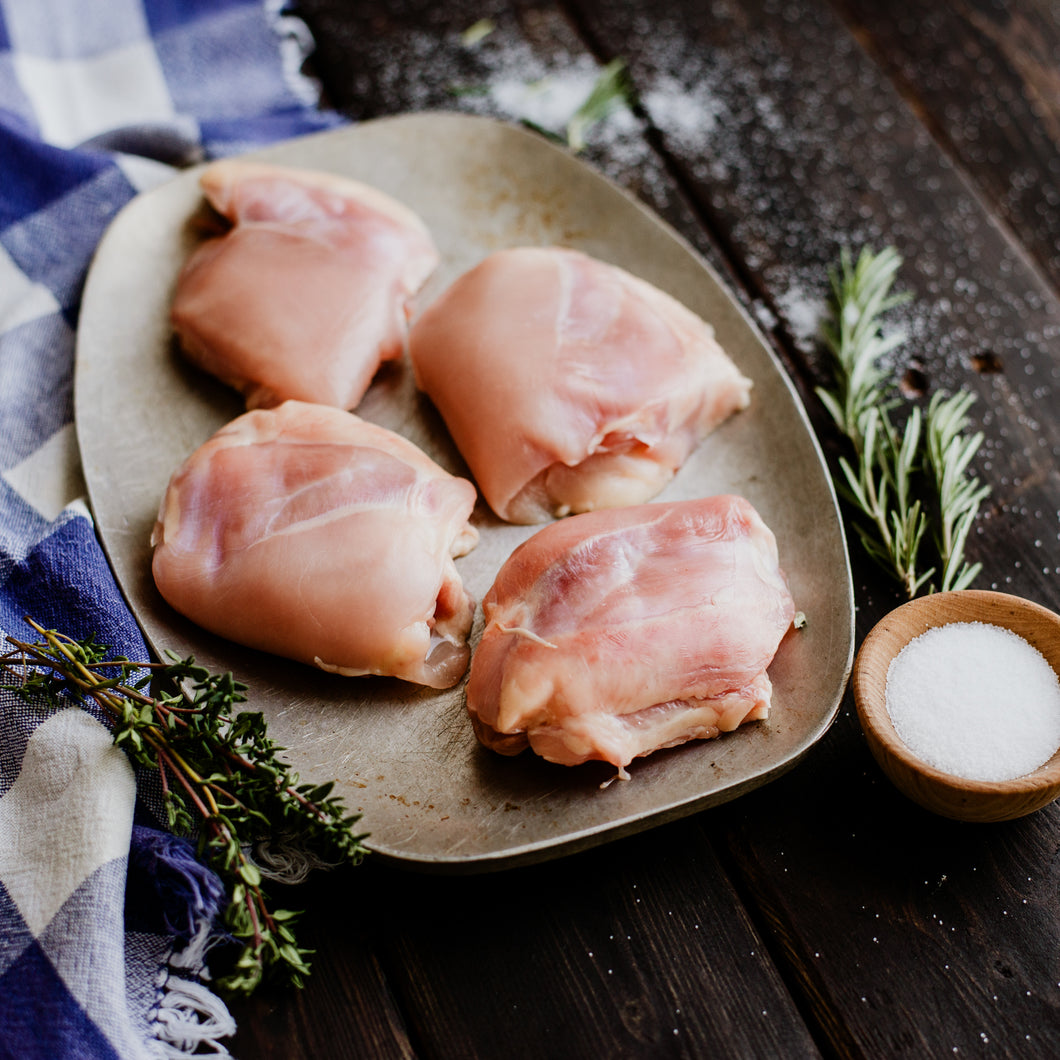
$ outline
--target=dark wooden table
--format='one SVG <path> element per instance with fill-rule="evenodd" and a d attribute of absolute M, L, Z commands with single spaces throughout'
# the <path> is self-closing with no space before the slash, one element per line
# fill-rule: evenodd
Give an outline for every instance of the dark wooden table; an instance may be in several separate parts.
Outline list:
<path fill-rule="evenodd" d="M 333 105 L 355 120 L 432 107 L 502 113 L 480 89 L 624 58 L 641 101 L 635 122 L 598 130 L 583 156 L 662 213 L 715 265 L 756 316 L 800 390 L 826 449 L 836 442 L 812 392 L 823 367 L 812 329 L 840 246 L 895 244 L 906 261 L 900 281 L 916 298 L 897 318 L 912 334 L 894 369 L 924 390 L 971 388 L 980 398 L 971 413 L 987 437 L 974 467 L 994 490 L 969 542 L 969 557 L 985 564 L 977 587 L 1004 589 L 1060 610 L 1060 309 L 1060 6 L 1047 0 L 890 0 L 577 0 L 506 5 L 492 0 L 303 0 L 298 6 L 318 40 L 315 68 Z M 241 1026 L 232 1050 L 240 1058 L 431 1057 L 1055 1057 L 1060 1056 L 1060 805 L 1008 824 L 968 825 L 933 817 L 896 793 L 871 760 L 848 697 L 834 726 L 795 771 L 750 795 L 679 822 L 549 863 L 484 876 L 424 876 L 369 862 L 354 870 L 318 874 L 283 899 L 307 907 L 302 939 L 317 949 L 313 975 L 304 991 L 266 992 L 233 1008 Z M 901 598 L 853 547 L 858 641 Z M 461 31 L 486 16 L 497 28 L 475 48 L 462 44 Z"/>

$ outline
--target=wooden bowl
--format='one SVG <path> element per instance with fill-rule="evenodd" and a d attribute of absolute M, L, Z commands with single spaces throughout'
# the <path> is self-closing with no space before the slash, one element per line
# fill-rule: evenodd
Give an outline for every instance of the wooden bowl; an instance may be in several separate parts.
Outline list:
<path fill-rule="evenodd" d="M 900 606 L 878 623 L 865 639 L 858 652 L 852 674 L 852 687 L 858 716 L 873 756 L 897 789 L 930 811 L 950 818 L 976 822 L 993 822 L 1014 819 L 1046 806 L 1060 795 L 1060 751 L 1035 771 L 1016 779 L 1001 781 L 969 780 L 943 772 L 918 759 L 898 736 L 887 711 L 885 693 L 888 668 L 893 658 L 914 638 L 933 627 L 955 622 L 981 622 L 1003 627 L 1019 635 L 1039 651 L 1060 676 L 1060 615 L 1022 598 L 993 591 L 966 590 L 928 595 Z M 1004 739 L 1004 731 L 1000 729 L 995 738 Z"/>

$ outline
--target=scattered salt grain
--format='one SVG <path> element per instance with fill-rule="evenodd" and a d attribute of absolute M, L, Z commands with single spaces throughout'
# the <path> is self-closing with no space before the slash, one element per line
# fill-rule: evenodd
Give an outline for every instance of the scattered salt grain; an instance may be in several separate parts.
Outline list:
<path fill-rule="evenodd" d="M 886 706 L 897 733 L 910 750 L 929 765 L 955 776 L 981 781 L 1001 781 L 1025 775 L 1048 761 L 1060 745 L 1060 681 L 1044 656 L 1023 638 L 1001 627 L 979 622 L 956 622 L 930 629 L 908 643 L 890 664 L 886 685 Z"/>

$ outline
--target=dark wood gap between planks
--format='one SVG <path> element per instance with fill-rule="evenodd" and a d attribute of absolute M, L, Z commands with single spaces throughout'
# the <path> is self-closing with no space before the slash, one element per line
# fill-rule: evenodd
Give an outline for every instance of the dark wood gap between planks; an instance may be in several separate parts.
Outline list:
<path fill-rule="evenodd" d="M 795 933 L 781 911 L 772 904 L 740 862 L 730 844 L 724 838 L 710 840 L 716 857 L 790 995 L 795 1006 L 824 1060 L 844 1060 L 863 1056 L 852 1037 L 828 1005 L 826 984 L 813 975 L 811 965 L 799 959 Z M 720 820 L 730 807 L 722 806 L 710 811 Z"/>

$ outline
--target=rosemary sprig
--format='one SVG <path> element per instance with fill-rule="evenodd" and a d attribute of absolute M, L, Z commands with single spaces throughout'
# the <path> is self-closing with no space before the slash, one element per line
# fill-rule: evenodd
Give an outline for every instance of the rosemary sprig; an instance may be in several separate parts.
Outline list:
<path fill-rule="evenodd" d="M 928 414 L 927 458 L 935 483 L 941 516 L 937 545 L 942 564 L 941 590 L 966 588 L 980 574 L 982 563 L 968 565 L 963 562 L 964 544 L 982 502 L 991 493 L 989 488 L 967 473 L 968 465 L 984 441 L 981 431 L 969 437 L 962 433 L 968 425 L 967 411 L 974 400 L 974 395 L 966 392 L 946 400 L 937 392 L 929 402 Z"/>
<path fill-rule="evenodd" d="M 624 59 L 616 58 L 604 66 L 586 97 L 568 118 L 562 130 L 548 127 L 524 114 L 518 119 L 522 125 L 551 141 L 566 146 L 576 154 L 585 149 L 591 129 L 603 121 L 616 110 L 622 107 L 630 108 L 633 103 L 633 92 Z M 491 90 L 488 84 L 474 85 L 451 85 L 448 92 L 457 97 L 489 95 Z M 525 83 L 527 97 L 531 98 L 536 94 L 549 92 L 555 83 L 553 77 L 545 76 L 536 81 Z"/>
<path fill-rule="evenodd" d="M 894 248 L 886 248 L 877 255 L 864 247 L 855 265 L 848 248 L 842 248 L 840 268 L 830 272 L 833 316 L 824 325 L 822 331 L 826 346 L 834 358 L 834 392 L 818 387 L 818 395 L 843 433 L 858 447 L 863 436 L 862 420 L 870 409 L 877 408 L 884 412 L 897 404 L 893 398 L 882 401 L 881 384 L 885 378 L 879 363 L 884 355 L 905 341 L 907 335 L 897 330 L 885 338 L 880 327 L 880 317 L 888 310 L 908 300 L 911 295 L 889 293 L 902 260 Z"/>
<path fill-rule="evenodd" d="M 868 408 L 861 418 L 860 452 L 856 472 L 844 456 L 838 460 L 844 479 L 839 491 L 868 519 L 854 523 L 861 545 L 868 555 L 897 579 L 911 599 L 934 573 L 934 567 L 922 572 L 918 571 L 919 550 L 929 522 L 919 500 L 910 500 L 916 459 L 920 442 L 920 417 L 918 409 L 913 408 L 901 441 L 886 412 L 879 408 Z"/>
<path fill-rule="evenodd" d="M 631 100 L 631 88 L 625 61 L 620 58 L 614 58 L 602 69 L 589 94 L 567 122 L 566 131 L 567 144 L 573 152 L 579 152 L 586 147 L 588 131 L 620 107 L 629 107 Z"/>
<path fill-rule="evenodd" d="M 303 784 L 278 755 L 283 749 L 270 739 L 261 713 L 233 709 L 246 699 L 246 687 L 227 674 L 212 675 L 189 659 L 170 658 L 169 663 L 144 663 L 107 657 L 107 649 L 90 638 L 78 641 L 25 619 L 42 638 L 34 644 L 7 637 L 13 649 L 0 657 L 0 671 L 17 682 L 4 685 L 29 701 L 41 699 L 57 709 L 73 703 L 95 703 L 111 723 L 115 744 L 124 748 L 134 764 L 158 771 L 169 825 L 177 834 L 197 834 L 200 855 L 219 874 L 229 893 L 224 926 L 241 947 L 229 970 L 216 981 L 219 989 L 229 994 L 250 994 L 266 976 L 280 975 L 300 987 L 309 971 L 309 951 L 299 947 L 293 930 L 298 913 L 270 909 L 259 869 L 246 853 L 251 843 L 272 832 L 297 832 L 308 847 L 329 863 L 358 863 L 366 851 L 353 828 L 360 816 L 347 814 L 340 800 L 331 795 L 333 784 Z"/>
<path fill-rule="evenodd" d="M 831 354 L 832 386 L 815 391 L 850 445 L 856 459 L 839 458 L 838 491 L 856 512 L 854 528 L 866 553 L 894 577 L 910 600 L 921 592 L 965 588 L 979 575 L 981 564 L 967 565 L 963 559 L 964 545 L 980 505 L 990 491 L 967 471 L 983 440 L 982 433 L 964 436 L 974 395 L 965 391 L 949 397 L 937 392 L 930 401 L 926 416 L 913 404 L 900 432 L 891 415 L 900 403 L 881 364 L 882 358 L 906 340 L 904 332 L 883 333 L 882 314 L 908 299 L 908 295 L 890 293 L 902 260 L 893 247 L 876 254 L 864 247 L 855 263 L 848 249 L 843 249 L 838 269 L 831 271 L 832 313 L 822 330 L 825 348 Z M 926 542 L 932 546 L 935 555 L 924 570 Z M 927 534 L 933 519 L 938 524 L 933 534 Z"/>

